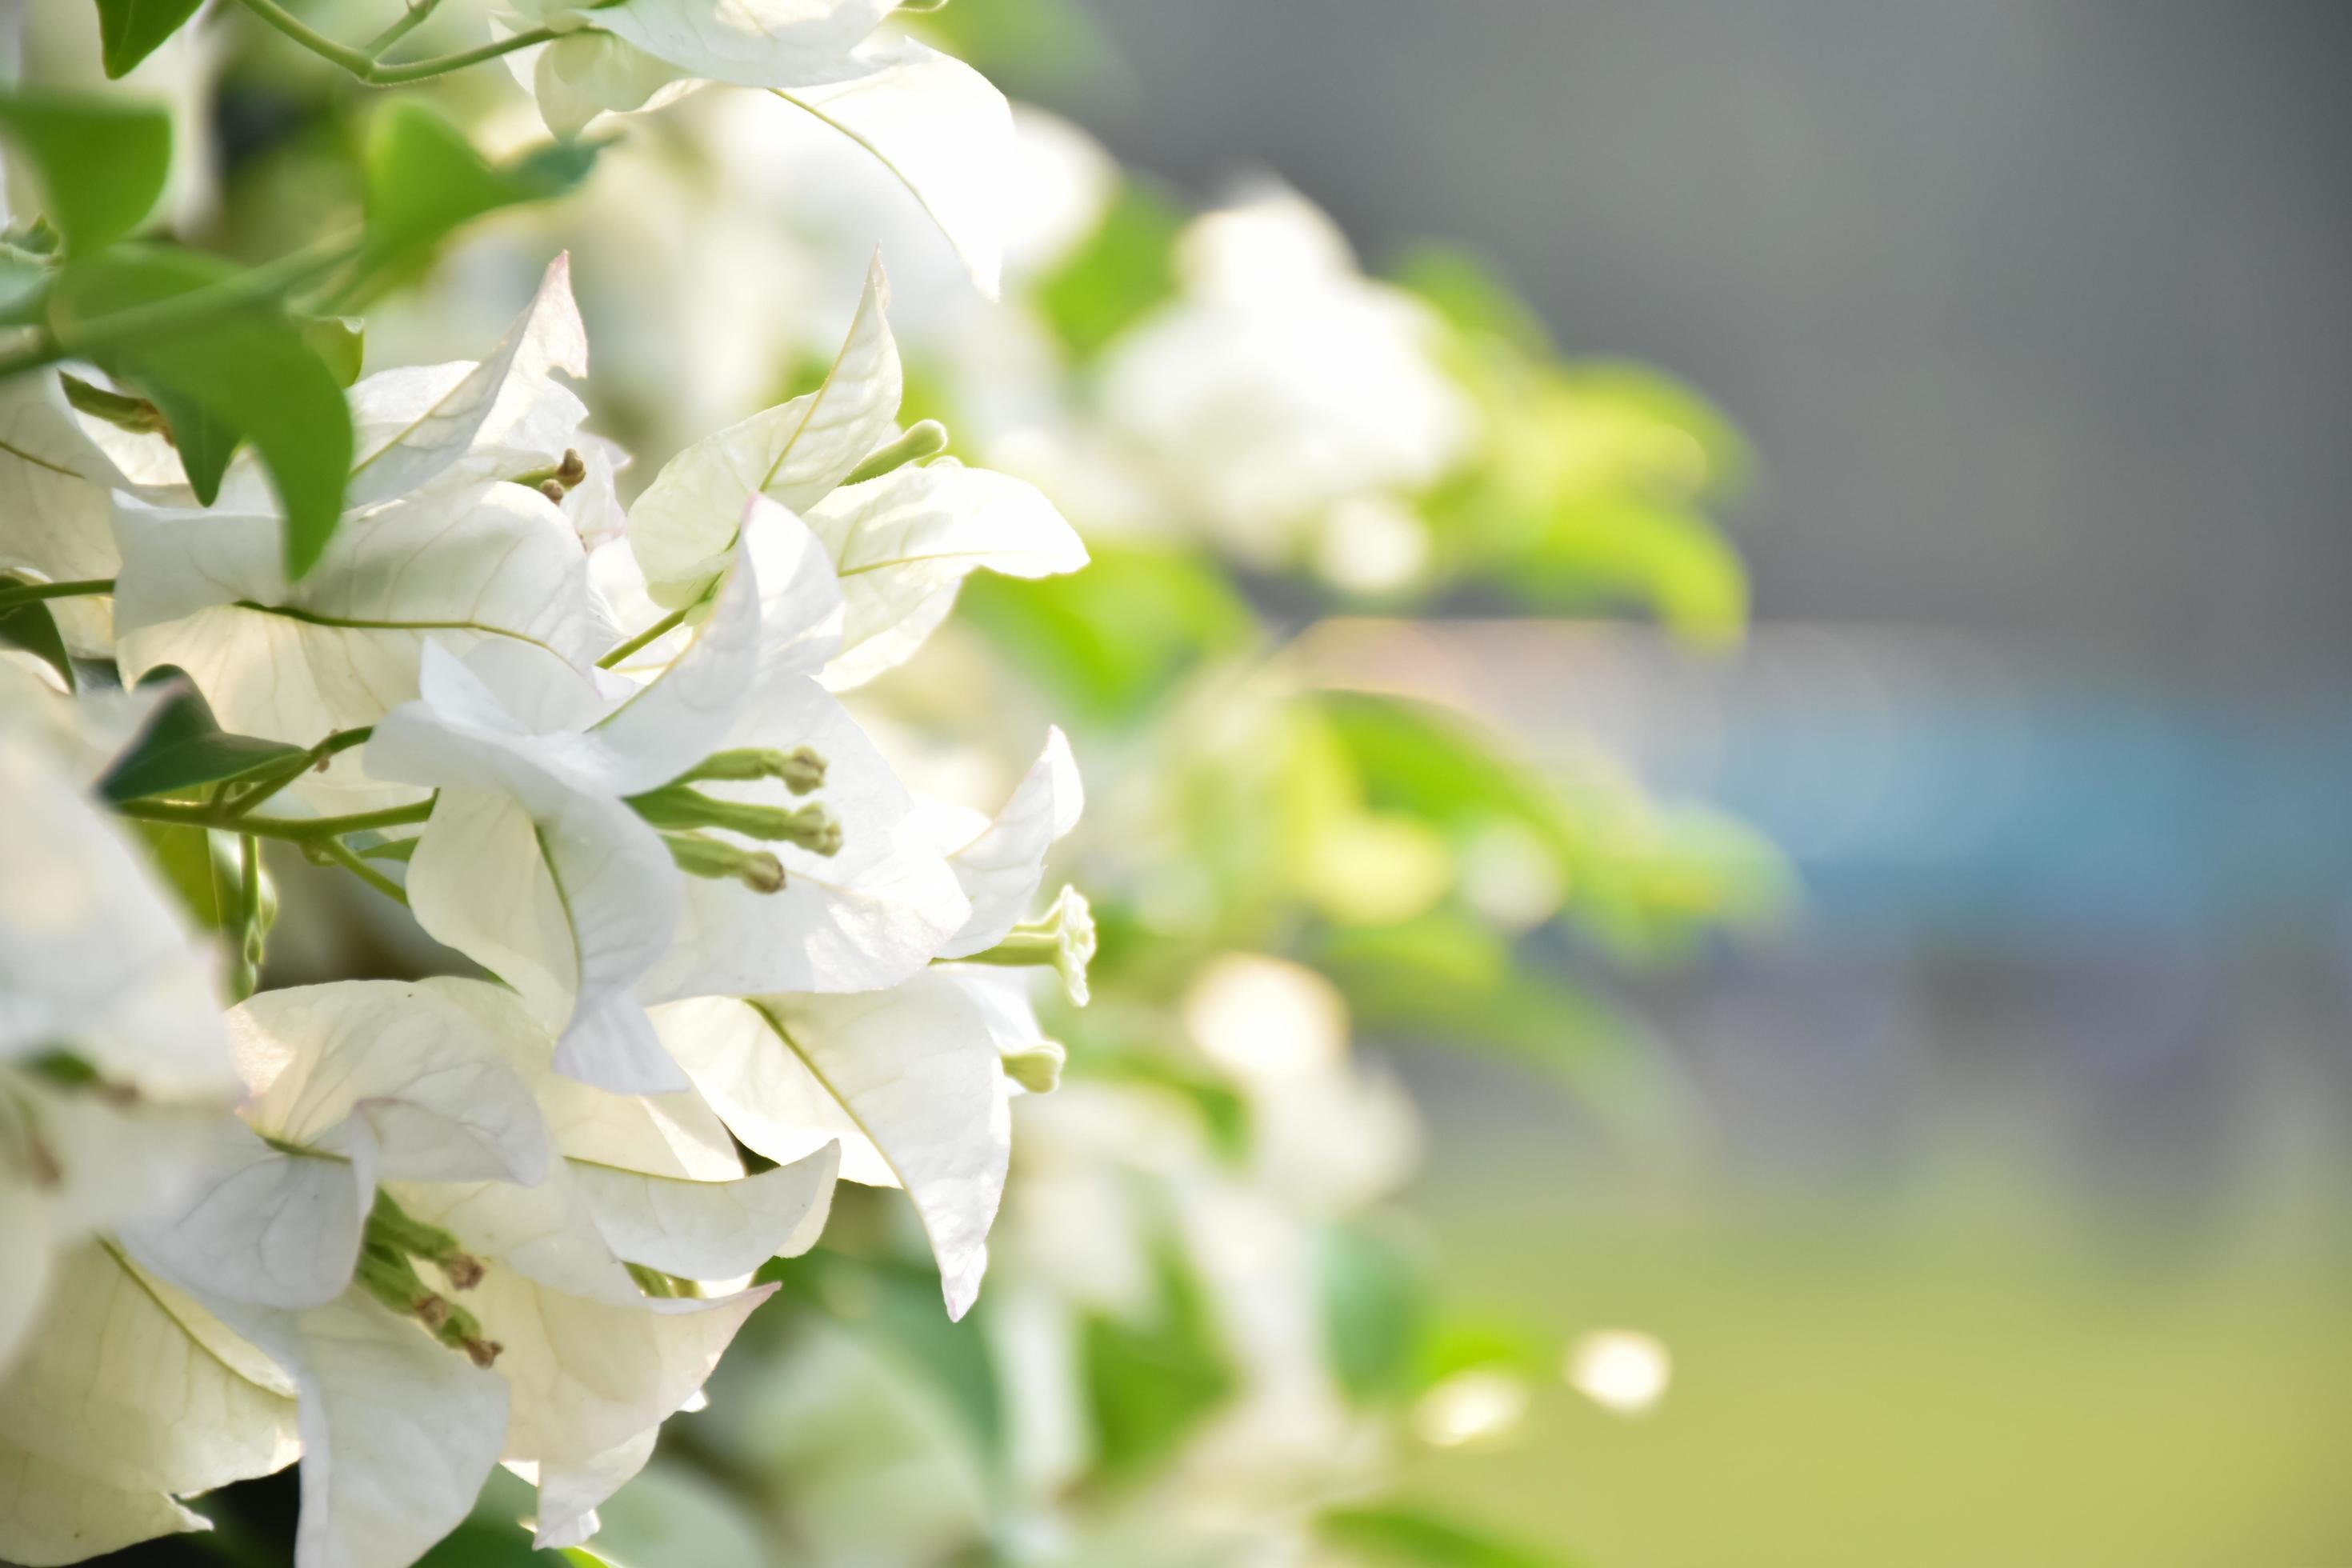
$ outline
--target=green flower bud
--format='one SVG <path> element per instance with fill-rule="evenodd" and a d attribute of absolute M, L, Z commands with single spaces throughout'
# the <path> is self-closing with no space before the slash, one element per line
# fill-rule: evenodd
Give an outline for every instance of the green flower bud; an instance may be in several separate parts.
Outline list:
<path fill-rule="evenodd" d="M 1002 1053 L 1003 1066 L 1008 1076 L 1031 1093 L 1041 1094 L 1051 1092 L 1056 1088 L 1067 1057 L 1066 1049 L 1061 1043 L 1051 1040 L 1041 1040 L 1025 1048 Z"/>
<path fill-rule="evenodd" d="M 712 879 L 736 879 L 761 894 L 778 892 L 786 885 L 786 871 L 772 852 L 746 849 L 728 842 L 688 832 L 664 832 L 662 837 L 678 868 L 688 874 Z"/>
<path fill-rule="evenodd" d="M 824 784 L 826 769 L 824 759 L 811 748 L 803 745 L 789 752 L 758 748 L 735 749 L 716 752 L 670 783 L 675 786 L 703 780 L 751 781 L 772 778 L 780 780 L 796 795 L 807 795 Z"/>
<path fill-rule="evenodd" d="M 845 485 L 860 483 L 885 475 L 909 462 L 919 462 L 944 451 L 950 440 L 946 427 L 936 420 L 925 419 L 909 427 L 895 439 L 869 455 L 842 482 Z"/>

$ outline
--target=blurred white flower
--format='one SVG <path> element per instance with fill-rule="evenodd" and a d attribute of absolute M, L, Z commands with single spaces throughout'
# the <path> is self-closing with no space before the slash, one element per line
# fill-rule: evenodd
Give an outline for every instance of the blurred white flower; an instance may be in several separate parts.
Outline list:
<path fill-rule="evenodd" d="M 1568 1347 L 1562 1360 L 1562 1374 L 1568 1384 L 1612 1413 L 1628 1416 L 1644 1414 L 1660 1403 L 1672 1379 L 1672 1358 L 1665 1344 L 1654 1335 L 1631 1330 L 1599 1330 L 1581 1335 Z"/>
<path fill-rule="evenodd" d="M 1403 292 L 1362 277 L 1338 227 L 1297 194 L 1278 186 L 1194 220 L 1179 239 L 1181 293 L 1114 342 L 1101 374 L 1106 413 L 1180 508 L 1244 558 L 1266 564 L 1288 564 L 1342 502 L 1414 491 L 1435 482 L 1464 454 L 1473 428 L 1470 404 L 1435 361 L 1436 319 Z M 1373 551 L 1381 585 L 1391 585 L 1418 563 L 1400 552 L 1392 528 Z"/>

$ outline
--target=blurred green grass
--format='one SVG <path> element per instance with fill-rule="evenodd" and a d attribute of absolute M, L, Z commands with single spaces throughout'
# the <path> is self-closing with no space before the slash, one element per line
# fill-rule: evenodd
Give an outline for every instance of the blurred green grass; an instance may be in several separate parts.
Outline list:
<path fill-rule="evenodd" d="M 1569 1197 L 1557 1170 L 1435 1183 L 1420 1205 L 1446 1238 L 1451 1295 L 1517 1312 L 1559 1340 L 1599 1326 L 1643 1329 L 1664 1339 L 1675 1360 L 1673 1387 L 1648 1415 L 1615 1417 L 1551 1379 L 1516 1444 L 1498 1452 L 1423 1452 L 1407 1488 L 1619 1568 L 2329 1568 L 2352 1562 L 2352 1247 L 2319 1205 L 2248 1214 L 2191 1231 L 2097 1219 L 2024 1194 L 1777 1201 L 1717 1192 L 1695 1203 Z"/>

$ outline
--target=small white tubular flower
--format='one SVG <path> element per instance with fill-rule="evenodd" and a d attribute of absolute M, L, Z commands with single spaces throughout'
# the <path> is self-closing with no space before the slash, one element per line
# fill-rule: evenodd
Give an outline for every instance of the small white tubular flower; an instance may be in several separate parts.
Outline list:
<path fill-rule="evenodd" d="M 363 752 L 371 777 L 437 787 L 441 793 L 408 868 L 411 905 L 425 930 L 508 979 L 561 1039 L 559 1069 L 625 1093 L 682 1089 L 686 1081 L 662 1055 L 631 991 L 670 945 L 679 909 L 678 876 L 662 838 L 624 799 L 656 787 L 717 749 L 752 683 L 760 661 L 758 581 L 748 566 L 732 574 L 685 653 L 654 681 L 614 705 L 587 676 L 483 647 L 465 664 L 434 645 L 423 658 L 419 698 L 387 715 Z"/>
<path fill-rule="evenodd" d="M 938 1259 L 948 1313 L 960 1319 L 976 1299 L 987 1261 L 986 1237 L 1001 1200 L 1010 1152 L 1010 1094 L 1000 1058 L 1002 1013 L 953 970 L 933 970 L 888 991 L 851 995 L 698 999 L 657 1007 L 652 1015 L 664 1041 L 738 1139 L 769 1158 L 789 1163 L 837 1141 L 843 1180 L 905 1189 Z"/>
<path fill-rule="evenodd" d="M 492 18 L 501 37 L 543 24 L 561 32 L 555 40 L 509 57 L 513 74 L 534 95 L 548 127 L 559 136 L 574 136 L 603 112 L 625 113 L 664 106 L 702 81 L 764 89 L 842 132 L 890 169 L 936 222 L 982 294 L 994 299 L 1002 274 L 1013 120 L 1007 100 L 976 70 L 909 37 L 875 34 L 896 7 L 889 0 L 625 0 L 604 5 L 566 5 L 558 0 L 520 0 L 515 12 Z"/>
<path fill-rule="evenodd" d="M 264 993 L 226 1016 L 237 1062 L 250 1091 L 242 1128 L 232 1126 L 217 1138 L 200 1178 L 190 1183 L 176 1205 L 121 1230 L 123 1241 L 140 1260 L 211 1300 L 288 1310 L 320 1307 L 349 1285 L 379 1181 L 492 1179 L 530 1184 L 544 1178 L 551 1154 L 531 1092 L 459 1014 L 418 984 L 356 982 Z"/>
<path fill-rule="evenodd" d="M 549 264 L 537 292 L 487 359 L 393 369 L 366 377 L 351 388 L 350 402 L 358 452 L 345 504 L 354 509 L 436 485 L 451 486 L 553 467 L 574 441 L 587 411 L 578 397 L 551 378 L 551 371 L 584 378 L 589 365 L 585 330 L 571 289 L 568 252 Z"/>
<path fill-rule="evenodd" d="M 841 640 L 824 678 L 835 689 L 858 684 L 906 660 L 949 614 L 962 579 L 977 568 L 1034 578 L 1083 567 L 1087 554 L 1074 531 L 1040 492 L 1023 481 L 942 458 L 925 464 L 908 462 L 859 484 L 844 484 L 863 462 L 896 439 L 902 376 L 885 314 L 887 287 L 877 262 L 831 374 L 817 391 L 765 412 L 690 447 L 667 465 L 630 511 L 629 536 L 655 602 L 672 605 L 695 603 L 744 535 L 744 503 L 761 494 L 795 511 L 824 544 L 840 579 L 845 609 Z"/>
<path fill-rule="evenodd" d="M 720 743 L 727 751 L 773 752 L 806 747 L 824 762 L 820 801 L 839 829 L 832 854 L 786 841 L 769 846 L 783 873 L 782 889 L 758 892 L 736 880 L 694 878 L 687 882 L 676 942 L 640 987 L 646 1000 L 791 991 L 842 993 L 881 989 L 918 973 L 970 918 L 971 907 L 941 848 L 925 832 L 913 800 L 872 742 L 816 678 L 837 645 L 842 600 L 826 553 L 796 519 L 761 497 L 745 513 L 743 566 L 756 569 L 763 600 L 760 679 Z M 755 807 L 775 805 L 788 797 L 781 781 L 711 779 L 694 787 L 716 800 Z"/>
<path fill-rule="evenodd" d="M 828 1212 L 840 1151 L 827 1144 L 790 1163 L 748 1177 L 726 1131 L 694 1096 L 619 1097 L 550 1072 L 551 1043 L 513 994 L 482 982 L 434 980 L 416 987 L 438 1005 L 467 1014 L 535 1088 L 561 1157 L 541 1184 L 400 1182 L 390 1189 L 410 1217 L 446 1229 L 483 1268 L 462 1300 L 499 1352 L 495 1366 L 511 1388 L 511 1412 L 502 1458 L 540 1484 L 539 1545 L 574 1545 L 595 1530 L 594 1507 L 645 1464 L 660 1421 L 693 1399 L 736 1329 L 770 1290 L 738 1288 L 769 1257 L 799 1255 L 815 1242 Z"/>
<path fill-rule="evenodd" d="M 109 523 L 112 489 L 126 482 L 111 460 L 79 423 L 54 374 L 42 373 L 10 377 L 0 387 L 0 570 L 55 582 L 114 578 L 121 564 Z M 105 596 L 83 596 L 53 601 L 49 608 L 69 649 L 79 656 L 106 657 L 113 648 L 110 600 Z"/>
<path fill-rule="evenodd" d="M 1046 851 L 1076 827 L 1084 807 L 1083 785 L 1065 735 L 1054 727 L 1039 757 L 994 820 L 975 826 L 971 814 L 933 806 L 934 830 L 953 837 L 950 863 L 972 906 L 971 917 L 939 952 L 941 958 L 962 958 L 982 951 L 1003 940 L 1027 911 L 1042 882 Z"/>
<path fill-rule="evenodd" d="M 1435 481 L 1463 455 L 1475 426 L 1467 398 L 1435 361 L 1436 318 L 1403 292 L 1364 278 L 1331 220 L 1295 193 L 1281 187 L 1194 220 L 1178 242 L 1184 292 L 1114 343 L 1104 369 L 1103 395 L 1111 420 L 1153 464 L 1171 498 L 1233 548 L 1266 562 L 1297 554 L 1333 506 L 1358 496 L 1419 489 Z"/>
<path fill-rule="evenodd" d="M 304 1488 L 297 1568 L 396 1568 L 418 1557 L 463 1517 L 500 1458 L 542 1481 L 541 1542 L 571 1544 L 594 1530 L 593 1507 L 643 1464 L 660 1420 L 692 1399 L 744 1318 L 771 1291 L 736 1287 L 767 1258 L 813 1245 L 828 1208 L 838 1150 L 747 1178 L 722 1128 L 690 1097 L 646 1100 L 608 1094 L 551 1074 L 552 1037 L 512 992 L 485 982 L 439 980 L 418 983 L 344 983 L 261 994 L 231 1014 L 239 1061 L 255 1088 L 246 1116 L 269 1138 L 268 1159 L 334 1170 L 367 1212 L 364 1260 L 352 1285 L 304 1306 L 270 1266 L 281 1244 L 314 1249 L 341 1236 L 347 1193 L 304 1208 L 285 1202 L 289 1182 L 257 1187 L 247 1169 L 203 1192 L 171 1232 L 126 1238 L 163 1279 L 199 1284 L 213 1312 L 290 1374 L 299 1398 Z M 239 1194 L 253 1195 L 268 1226 L 229 1221 Z"/>

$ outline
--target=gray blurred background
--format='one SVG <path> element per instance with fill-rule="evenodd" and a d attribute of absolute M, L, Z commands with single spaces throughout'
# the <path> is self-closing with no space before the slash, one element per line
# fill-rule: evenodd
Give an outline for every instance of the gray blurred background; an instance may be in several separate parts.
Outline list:
<path fill-rule="evenodd" d="M 1538 1413 L 1539 1441 L 1480 1468 L 1433 1462 L 1433 1484 L 1488 1500 L 1605 1563 L 2333 1568 L 2352 1562 L 2352 1516 L 2337 1459 L 2352 1440 L 2352 5 L 2295 0 L 1088 0 L 1108 74 L 1012 84 L 1083 121 L 1127 160 L 1200 197 L 1270 169 L 1331 209 L 1374 264 L 1424 236 L 1471 242 L 1528 291 L 1569 352 L 1656 363 L 1718 400 L 1756 442 L 1761 476 L 1730 520 L 1754 574 L 1759 630 L 1742 658 L 1697 666 L 1639 633 L 1588 635 L 1465 619 L 1368 660 L 1370 676 L 1480 708 L 1549 752 L 1595 732 L 1631 749 L 1661 789 L 1723 802 L 1788 848 L 1806 892 L 1790 929 L 1675 974 L 1602 982 L 1651 1019 L 1692 1106 L 1696 1135 L 1652 1148 L 1456 1058 L 1412 1068 L 1436 1122 L 1424 1203 L 1454 1243 L 1460 1288 L 1567 1331 L 1618 1321 L 1662 1332 L 1685 1369 L 1660 1415 L 1637 1430 L 1569 1403 Z"/>

